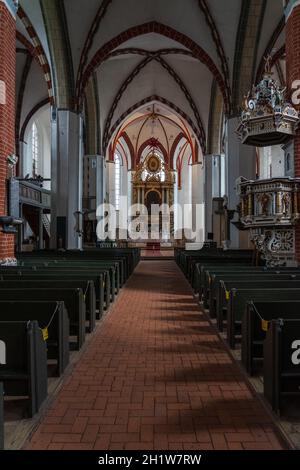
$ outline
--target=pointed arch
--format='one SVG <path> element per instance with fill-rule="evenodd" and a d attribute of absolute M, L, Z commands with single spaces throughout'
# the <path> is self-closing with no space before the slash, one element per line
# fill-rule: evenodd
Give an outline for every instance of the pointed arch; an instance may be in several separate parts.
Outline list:
<path fill-rule="evenodd" d="M 121 86 L 114 100 L 107 117 L 105 124 L 103 139 L 103 148 L 106 149 L 108 144 L 108 138 L 111 122 L 117 106 L 128 87 L 137 76 L 148 64 L 154 60 L 160 64 L 167 72 L 177 84 L 184 95 L 190 107 L 193 111 L 199 131 L 200 139 L 200 144 L 205 154 L 206 138 L 204 127 L 197 107 L 192 97 L 183 81 L 168 63 L 158 55 L 156 56 L 149 56 L 138 64 Z"/>
<path fill-rule="evenodd" d="M 133 38 L 150 33 L 155 33 L 171 39 L 179 43 L 193 53 L 193 57 L 197 59 L 208 68 L 217 81 L 224 97 L 224 100 L 226 112 L 228 112 L 230 107 L 229 101 L 230 91 L 225 83 L 222 75 L 209 55 L 205 52 L 203 48 L 186 35 L 170 27 L 156 21 L 152 21 L 147 23 L 129 28 L 128 30 L 124 31 L 101 47 L 96 53 L 88 65 L 82 77 L 81 83 L 78 85 L 77 104 L 80 107 L 83 91 L 88 81 L 90 76 L 107 58 L 110 53 L 122 44 Z"/>
<path fill-rule="evenodd" d="M 138 152 L 136 160 L 136 165 L 139 164 L 140 161 L 143 153 L 146 148 L 151 145 L 151 138 L 150 138 L 142 144 L 139 149 Z M 167 151 L 164 147 L 160 142 L 157 142 L 157 146 L 162 153 L 165 161 L 166 165 L 169 165 L 169 156 Z"/>
<path fill-rule="evenodd" d="M 140 101 L 132 106 L 120 116 L 110 129 L 108 141 L 109 142 L 116 131 L 126 119 L 129 116 L 135 111 L 145 105 L 152 102 L 158 102 L 170 108 L 188 123 L 195 135 L 200 144 L 201 141 L 201 136 L 199 133 L 199 131 L 190 117 L 176 105 L 168 100 L 160 96 L 156 95 L 152 95 Z"/>

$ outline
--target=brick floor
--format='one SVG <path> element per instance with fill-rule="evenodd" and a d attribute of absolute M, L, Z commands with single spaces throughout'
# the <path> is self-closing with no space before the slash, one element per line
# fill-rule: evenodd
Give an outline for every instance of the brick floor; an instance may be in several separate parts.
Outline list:
<path fill-rule="evenodd" d="M 122 291 L 107 317 L 98 329 L 87 349 L 64 384 L 55 401 L 26 447 L 30 449 L 95 449 L 100 450 L 117 449 L 121 450 L 150 449 L 164 450 L 225 449 L 281 449 L 283 446 L 271 421 L 260 402 L 248 388 L 238 368 L 193 298 L 188 284 L 173 261 L 143 261 Z"/>

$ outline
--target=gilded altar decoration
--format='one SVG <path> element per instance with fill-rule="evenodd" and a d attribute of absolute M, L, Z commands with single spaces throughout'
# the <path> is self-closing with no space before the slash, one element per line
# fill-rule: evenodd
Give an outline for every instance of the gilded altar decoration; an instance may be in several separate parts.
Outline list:
<path fill-rule="evenodd" d="M 148 226 L 151 222 L 152 207 L 157 206 L 166 205 L 170 208 L 172 208 L 174 201 L 174 193 L 175 177 L 174 173 L 155 150 L 154 147 L 149 155 L 141 162 L 137 165 L 132 179 L 133 191 L 133 204 L 142 204 L 147 208 L 148 216 Z M 174 215 L 171 211 L 170 218 L 170 232 L 173 233 L 174 229 Z M 162 218 L 160 214 L 160 219 L 158 222 L 159 232 L 162 228 Z"/>
<path fill-rule="evenodd" d="M 286 92 L 286 88 L 281 87 L 272 77 L 270 58 L 266 58 L 266 63 L 265 72 L 262 80 L 257 86 L 253 86 L 245 98 L 243 105 L 240 122 L 237 132 L 242 142 L 242 143 L 259 147 L 269 146 L 287 143 L 295 134 L 300 120 L 300 116 L 298 112 L 291 104 L 287 102 L 285 96 Z"/>
<path fill-rule="evenodd" d="M 148 158 L 147 163 L 147 168 L 150 174 L 151 173 L 158 173 L 160 170 L 161 172 L 161 163 L 158 157 L 154 154 L 153 154 Z"/>

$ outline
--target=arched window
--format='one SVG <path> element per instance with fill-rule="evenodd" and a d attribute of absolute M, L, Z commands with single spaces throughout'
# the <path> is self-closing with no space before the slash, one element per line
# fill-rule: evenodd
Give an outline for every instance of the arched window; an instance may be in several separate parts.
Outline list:
<path fill-rule="evenodd" d="M 121 160 L 119 155 L 117 153 L 115 156 L 115 209 L 118 211 L 120 208 L 120 201 L 121 173 Z"/>
<path fill-rule="evenodd" d="M 32 166 L 32 173 L 33 177 L 35 177 L 39 175 L 40 170 L 39 165 L 40 161 L 39 156 L 40 148 L 39 143 L 39 139 L 37 127 L 35 122 L 33 122 L 31 132 L 31 146 Z"/>
<path fill-rule="evenodd" d="M 286 158 L 286 173 L 289 173 L 291 170 L 291 157 L 290 153 L 287 153 Z"/>

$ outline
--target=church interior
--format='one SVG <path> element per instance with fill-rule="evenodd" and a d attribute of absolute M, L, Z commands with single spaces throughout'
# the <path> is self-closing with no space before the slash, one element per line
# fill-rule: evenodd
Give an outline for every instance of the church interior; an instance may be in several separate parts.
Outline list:
<path fill-rule="evenodd" d="M 300 1 L 294 0 L 73 0 L 0 0 L 0 450 L 85 451 L 219 451 L 300 450 L 300 217 Z"/>

